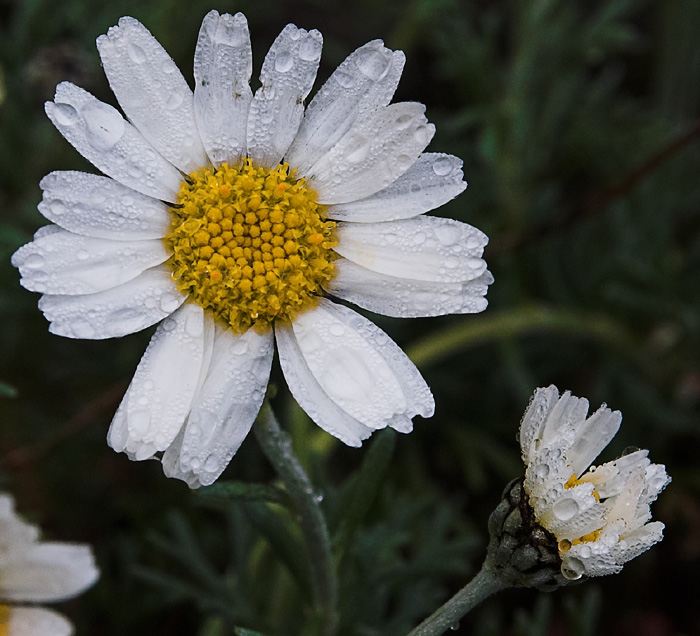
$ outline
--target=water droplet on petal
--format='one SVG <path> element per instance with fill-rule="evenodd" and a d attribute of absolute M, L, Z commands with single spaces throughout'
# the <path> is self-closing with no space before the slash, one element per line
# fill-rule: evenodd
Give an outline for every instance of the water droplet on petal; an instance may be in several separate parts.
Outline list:
<path fill-rule="evenodd" d="M 547 477 L 550 471 L 549 465 L 545 464 L 538 464 L 534 469 L 534 473 L 535 477 L 539 479 L 543 479 Z"/>
<path fill-rule="evenodd" d="M 179 298 L 173 294 L 169 293 L 164 293 L 160 299 L 160 305 L 161 309 L 165 312 L 171 313 L 179 307 L 181 303 L 181 298 Z"/>
<path fill-rule="evenodd" d="M 169 110 L 175 110 L 183 103 L 184 99 L 182 93 L 178 92 L 173 92 L 169 97 L 165 103 L 165 108 Z"/>
<path fill-rule="evenodd" d="M 85 122 L 87 129 L 87 141 L 97 149 L 101 151 L 105 151 L 109 150 L 119 142 L 125 133 L 125 121 L 116 109 L 102 102 L 90 102 L 81 110 L 81 114 Z"/>
<path fill-rule="evenodd" d="M 330 326 L 329 330 L 332 335 L 339 337 L 345 334 L 345 330 L 343 326 L 337 323 L 335 323 Z"/>
<path fill-rule="evenodd" d="M 358 135 L 354 135 L 349 144 L 346 157 L 349 162 L 354 163 L 358 163 L 364 160 L 368 154 L 370 144 L 368 138 Z"/>
<path fill-rule="evenodd" d="M 358 52 L 356 63 L 360 71 L 368 78 L 373 81 L 381 79 L 388 71 L 391 61 L 391 57 L 388 51 L 373 49 L 366 49 Z"/>
<path fill-rule="evenodd" d="M 300 46 L 298 55 L 299 54 L 300 59 L 311 62 L 319 59 L 321 52 L 321 47 L 319 42 L 310 37 L 308 37 Z"/>
<path fill-rule="evenodd" d="M 353 87 L 355 83 L 355 79 L 353 75 L 342 70 L 339 70 L 334 73 L 334 77 L 337 82 L 342 88 L 349 89 Z"/>
<path fill-rule="evenodd" d="M 582 561 L 574 557 L 571 557 L 562 564 L 561 569 L 562 575 L 569 580 L 576 580 L 582 577 L 585 571 L 585 567 Z"/>
<path fill-rule="evenodd" d="M 65 126 L 70 126 L 76 123 L 78 119 L 78 113 L 71 105 L 62 103 L 56 103 L 53 109 L 54 116 L 59 124 Z"/>
<path fill-rule="evenodd" d="M 275 69 L 281 73 L 285 73 L 289 71 L 292 67 L 295 61 L 289 51 L 282 51 L 277 54 L 275 60 Z"/>
<path fill-rule="evenodd" d="M 150 412 L 147 410 L 138 410 L 129 414 L 128 421 L 130 432 L 140 437 L 144 435 L 148 430 L 150 423 Z"/>
<path fill-rule="evenodd" d="M 139 64 L 143 63 L 146 59 L 146 54 L 141 47 L 131 41 L 127 40 L 126 45 L 127 53 L 130 59 L 135 63 Z"/>
<path fill-rule="evenodd" d="M 434 173 L 438 176 L 445 176 L 451 173 L 453 168 L 452 163 L 450 159 L 446 157 L 441 157 L 434 162 L 432 166 Z"/>
<path fill-rule="evenodd" d="M 204 464 L 204 470 L 208 472 L 214 472 L 218 471 L 219 467 L 219 462 L 216 456 L 212 454 L 207 457 Z"/>
<path fill-rule="evenodd" d="M 579 505 L 574 499 L 568 498 L 557 501 L 554 505 L 552 511 L 555 517 L 561 521 L 567 521 L 577 514 L 579 510 Z"/>
<path fill-rule="evenodd" d="M 88 251 L 84 249 L 80 249 L 76 254 L 76 257 L 80 260 L 85 260 L 90 257 L 88 256 L 90 255 Z"/>
<path fill-rule="evenodd" d="M 37 269 L 41 268 L 44 264 L 45 260 L 43 256 L 35 253 L 36 254 L 30 254 L 24 261 L 22 265 L 26 268 L 31 269 Z"/>

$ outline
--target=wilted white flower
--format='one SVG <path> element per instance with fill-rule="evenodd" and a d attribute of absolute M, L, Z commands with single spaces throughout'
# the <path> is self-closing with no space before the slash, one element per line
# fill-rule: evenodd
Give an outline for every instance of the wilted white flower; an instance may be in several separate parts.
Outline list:
<path fill-rule="evenodd" d="M 589 401 L 566 392 L 560 397 L 557 387 L 551 386 L 536 391 L 521 423 L 520 438 L 522 454 L 527 468 L 523 485 L 537 523 L 556 537 L 563 576 L 571 581 L 586 576 L 600 576 L 619 572 L 624 564 L 661 540 L 664 523 L 651 521 L 650 505 L 670 481 L 663 465 L 651 464 L 645 450 L 638 450 L 596 467 L 590 465 L 615 435 L 621 423 L 621 413 L 602 406 L 588 418 Z"/>
<path fill-rule="evenodd" d="M 41 181 L 44 197 L 38 209 L 55 224 L 44 228 L 12 257 L 26 288 L 45 294 L 39 303 L 54 333 L 72 338 L 117 338 L 160 322 L 110 428 L 109 445 L 139 461 L 161 453 L 166 474 L 185 480 L 192 488 L 215 481 L 251 428 L 262 402 L 272 363 L 274 331 L 282 367 L 293 396 L 319 426 L 353 447 L 386 425 L 408 433 L 414 415 L 430 416 L 435 408 L 431 392 L 417 370 L 395 343 L 364 317 L 326 298 L 330 294 L 384 315 L 410 317 L 483 311 L 491 278 L 481 257 L 488 237 L 465 223 L 423 215 L 464 191 L 462 162 L 454 156 L 423 152 L 435 132 L 419 103 L 390 103 L 404 65 L 404 53 L 387 49 L 378 39 L 359 48 L 339 66 L 304 110 L 304 102 L 313 84 L 321 55 L 322 35 L 289 24 L 274 42 L 262 66 L 259 90 L 251 91 L 252 55 L 246 17 L 210 12 L 203 21 L 194 57 L 194 94 L 170 57 L 142 24 L 127 16 L 96 41 L 106 75 L 127 120 L 114 108 L 71 83 L 61 83 L 45 110 L 64 138 L 108 177 L 76 172 L 54 172 Z"/>
<path fill-rule="evenodd" d="M 41 607 L 15 606 L 14 602 L 39 603 L 65 600 L 77 596 L 95 583 L 99 575 L 90 545 L 38 541 L 39 529 L 16 515 L 12 497 L 6 494 L 0 494 L 0 634 L 11 636 L 68 636 L 74 632 L 69 621 L 60 614 Z"/>

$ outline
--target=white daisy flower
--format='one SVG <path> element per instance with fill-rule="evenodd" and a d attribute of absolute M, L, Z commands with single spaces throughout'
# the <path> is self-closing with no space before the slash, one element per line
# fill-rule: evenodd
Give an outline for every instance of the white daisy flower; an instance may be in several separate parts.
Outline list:
<path fill-rule="evenodd" d="M 651 521 L 650 505 L 670 481 L 664 466 L 650 463 L 647 450 L 638 450 L 596 467 L 590 465 L 616 434 L 622 418 L 620 411 L 612 412 L 604 405 L 588 418 L 589 401 L 566 392 L 560 397 L 557 387 L 551 386 L 536 391 L 521 423 L 520 438 L 522 454 L 527 468 L 523 485 L 537 522 L 557 538 L 562 575 L 570 580 L 619 572 L 623 565 L 661 540 L 664 523 Z"/>
<path fill-rule="evenodd" d="M 259 90 L 251 92 L 252 55 L 246 18 L 209 12 L 202 23 L 194 58 L 194 94 L 170 57 L 142 24 L 127 16 L 96 41 L 107 78 L 126 117 L 71 83 L 61 83 L 45 111 L 64 137 L 107 177 L 77 172 L 54 172 L 41 181 L 44 197 L 38 209 L 52 222 L 12 256 L 25 288 L 45 294 L 39 303 L 53 333 L 69 337 L 97 339 L 119 337 L 160 322 L 110 428 L 108 444 L 138 461 L 161 453 L 166 474 L 185 480 L 192 487 L 210 484 L 219 476 L 249 431 L 264 398 L 276 339 L 282 368 L 294 398 L 318 425 L 350 446 L 357 446 L 375 430 L 388 426 L 408 433 L 414 415 L 432 416 L 433 397 L 420 374 L 396 344 L 364 317 L 328 299 L 331 295 L 384 315 L 412 317 L 483 311 L 491 275 L 481 257 L 488 237 L 465 223 L 422 215 L 457 196 L 466 186 L 458 157 L 423 151 L 435 133 L 420 103 L 390 103 L 404 65 L 404 53 L 389 50 L 377 39 L 357 49 L 337 69 L 304 109 L 321 57 L 322 35 L 289 24 L 275 40 L 262 66 Z"/>
<path fill-rule="evenodd" d="M 74 632 L 71 623 L 60 614 L 41 607 L 16 606 L 11 603 L 20 602 L 40 603 L 65 600 L 77 596 L 95 583 L 99 575 L 90 545 L 38 541 L 39 528 L 24 521 L 16 514 L 12 497 L 6 494 L 0 494 L 0 634 L 11 636 L 68 636 Z"/>

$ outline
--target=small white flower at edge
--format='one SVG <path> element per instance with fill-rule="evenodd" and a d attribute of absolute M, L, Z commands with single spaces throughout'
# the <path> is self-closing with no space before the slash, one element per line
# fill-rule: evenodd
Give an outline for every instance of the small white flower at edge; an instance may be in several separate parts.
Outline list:
<path fill-rule="evenodd" d="M 6 494 L 0 494 L 0 634 L 8 636 L 69 636 L 74 633 L 71 623 L 63 616 L 46 608 L 24 605 L 15 607 L 14 603 L 39 603 L 60 601 L 75 597 L 93 585 L 99 577 L 91 547 L 83 544 L 39 541 L 39 528 L 24 521 L 16 514 L 12 497 Z"/>
<path fill-rule="evenodd" d="M 536 391 L 521 423 L 520 442 L 526 473 L 523 485 L 537 522 L 556 537 L 563 576 L 568 580 L 618 573 L 624 564 L 648 549 L 662 538 L 663 523 L 651 520 L 650 505 L 670 481 L 663 465 L 649 463 L 648 450 L 639 450 L 598 466 L 590 465 L 616 434 L 622 419 L 621 413 L 602 406 L 588 418 L 589 401 L 566 392 L 560 396 L 557 387 L 551 386 Z"/>

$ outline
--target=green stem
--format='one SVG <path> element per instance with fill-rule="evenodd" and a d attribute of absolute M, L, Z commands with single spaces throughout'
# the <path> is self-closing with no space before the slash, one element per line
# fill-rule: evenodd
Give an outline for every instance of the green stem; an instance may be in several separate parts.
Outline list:
<path fill-rule="evenodd" d="M 336 630 L 338 616 L 337 612 L 338 590 L 336 575 L 331 552 L 329 535 L 325 519 L 309 478 L 294 454 L 289 436 L 282 430 L 269 404 L 265 403 L 262 408 L 254 426 L 254 432 L 263 452 L 276 469 L 288 492 L 300 520 L 300 526 L 308 557 L 312 592 L 315 612 L 321 623 L 321 633 L 325 636 L 333 636 Z"/>
<path fill-rule="evenodd" d="M 439 636 L 455 626 L 464 615 L 489 596 L 505 587 L 486 564 L 475 577 L 463 588 L 448 601 L 407 635 L 410 636 Z"/>

